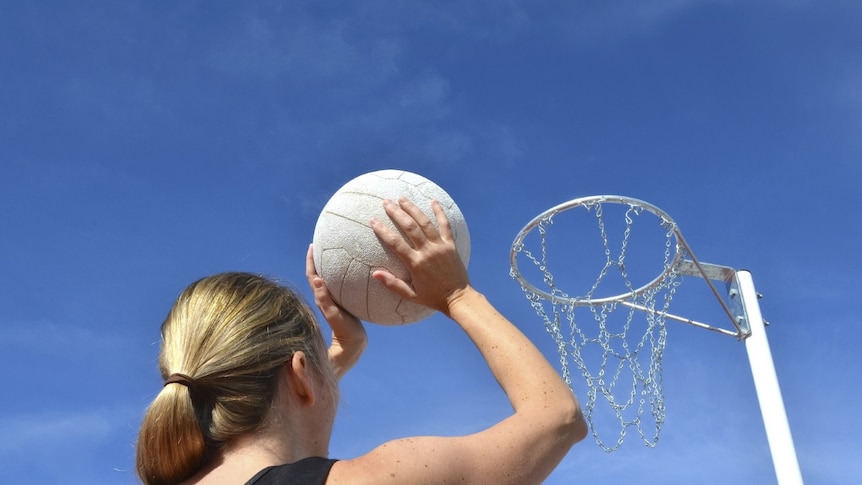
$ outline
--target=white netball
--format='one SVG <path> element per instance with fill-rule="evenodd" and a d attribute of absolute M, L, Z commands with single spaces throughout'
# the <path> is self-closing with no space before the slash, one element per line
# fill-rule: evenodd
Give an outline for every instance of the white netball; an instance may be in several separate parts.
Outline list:
<path fill-rule="evenodd" d="M 337 190 L 323 208 L 316 224 L 313 237 L 313 255 L 315 267 L 338 304 L 361 320 L 382 325 L 399 325 L 416 322 L 430 316 L 435 310 L 404 300 L 372 278 L 371 273 L 378 269 L 384 269 L 410 283 L 410 276 L 395 254 L 381 244 L 370 225 L 370 221 L 374 216 L 391 228 L 395 227 L 383 209 L 382 203 L 386 199 L 395 201 L 402 196 L 413 202 L 436 223 L 431 205 L 432 199 L 439 202 L 449 220 L 458 253 L 466 267 L 470 256 L 470 235 L 462 213 L 452 198 L 438 185 L 422 176 L 402 170 L 381 170 L 360 175 Z"/>

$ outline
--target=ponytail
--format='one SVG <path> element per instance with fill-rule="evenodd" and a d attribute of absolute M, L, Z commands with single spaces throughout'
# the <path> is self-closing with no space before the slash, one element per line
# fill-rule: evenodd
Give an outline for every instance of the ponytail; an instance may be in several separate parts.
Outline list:
<path fill-rule="evenodd" d="M 160 393 L 147 410 L 139 433 L 137 451 L 137 473 L 145 485 L 174 485 L 188 479 L 196 473 L 206 460 L 207 445 L 193 405 L 189 389 L 185 386 L 167 385 Z"/>

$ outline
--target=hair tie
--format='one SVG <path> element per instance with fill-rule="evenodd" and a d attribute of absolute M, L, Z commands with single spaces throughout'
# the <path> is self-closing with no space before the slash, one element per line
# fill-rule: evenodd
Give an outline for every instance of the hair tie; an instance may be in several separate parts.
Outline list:
<path fill-rule="evenodd" d="M 164 386 L 174 383 L 182 385 L 188 388 L 190 394 L 196 394 L 197 386 L 194 380 L 189 376 L 185 374 L 179 373 L 173 373 L 164 381 Z"/>

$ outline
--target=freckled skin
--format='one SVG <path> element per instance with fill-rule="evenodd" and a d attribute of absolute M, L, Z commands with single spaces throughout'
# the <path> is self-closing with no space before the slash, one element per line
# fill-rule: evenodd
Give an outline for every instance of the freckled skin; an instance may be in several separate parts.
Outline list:
<path fill-rule="evenodd" d="M 495 309 L 481 293 L 471 286 L 466 270 L 455 245 L 446 216 L 438 204 L 431 204 L 438 225 L 430 224 L 428 216 L 407 200 L 384 201 L 384 210 L 398 232 L 372 218 L 370 224 L 378 238 L 399 258 L 410 274 L 409 282 L 383 270 L 372 273 L 374 279 L 398 297 L 445 314 L 473 342 L 512 405 L 512 413 L 491 426 L 462 436 L 426 436 L 402 438 L 386 442 L 360 457 L 336 461 L 326 480 L 326 485 L 376 485 L 380 483 L 415 485 L 470 483 L 502 485 L 541 484 L 574 444 L 586 436 L 587 429 L 576 398 L 537 348 L 510 322 Z M 333 330 L 333 342 L 339 341 L 341 346 L 333 355 L 352 356 L 339 369 L 340 376 L 359 358 L 349 339 L 341 339 L 342 333 L 360 328 L 358 321 L 335 304 L 315 273 L 312 262 L 307 270 L 317 303 Z M 333 416 L 315 409 L 314 403 L 326 403 L 325 399 L 310 400 L 291 395 L 297 402 L 287 401 L 293 414 L 286 412 L 284 422 L 289 429 L 301 429 L 314 438 L 309 443 L 328 443 Z M 283 463 L 326 452 L 298 447 L 282 457 Z M 313 435 L 322 428 L 326 428 L 325 436 Z M 327 427 L 319 426 L 322 419 L 326 420 Z M 284 446 L 303 444 L 291 441 Z"/>

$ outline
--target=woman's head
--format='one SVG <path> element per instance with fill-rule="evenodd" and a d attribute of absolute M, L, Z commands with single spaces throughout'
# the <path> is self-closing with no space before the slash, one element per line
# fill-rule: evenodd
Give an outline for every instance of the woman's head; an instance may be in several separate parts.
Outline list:
<path fill-rule="evenodd" d="M 140 477 L 147 484 L 177 483 L 193 475 L 204 463 L 210 451 L 228 443 L 231 439 L 261 429 L 273 401 L 279 376 L 296 351 L 302 351 L 319 376 L 330 384 L 335 381 L 327 362 L 326 351 L 321 332 L 309 307 L 292 291 L 260 276 L 244 273 L 224 273 L 199 280 L 184 290 L 176 301 L 162 326 L 162 342 L 159 364 L 163 380 L 178 373 L 189 377 L 191 382 L 175 379 L 163 388 L 148 410 L 141 428 L 137 449 L 137 466 Z"/>

